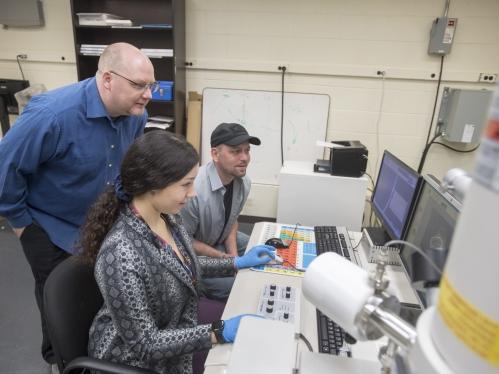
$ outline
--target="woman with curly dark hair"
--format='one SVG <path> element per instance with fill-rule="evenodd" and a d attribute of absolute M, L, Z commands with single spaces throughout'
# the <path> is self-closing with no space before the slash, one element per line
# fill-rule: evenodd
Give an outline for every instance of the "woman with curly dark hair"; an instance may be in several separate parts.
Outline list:
<path fill-rule="evenodd" d="M 273 258 L 273 247 L 257 245 L 242 257 L 224 258 L 196 257 L 191 245 L 191 240 L 184 228 L 178 214 L 188 198 L 195 195 L 193 183 L 197 173 L 199 158 L 193 147 L 182 137 L 163 131 L 154 131 L 145 134 L 136 140 L 125 155 L 119 176 L 114 187 L 104 192 L 90 210 L 82 230 L 81 243 L 84 258 L 95 265 L 95 276 L 105 303 L 94 319 L 89 335 L 89 352 L 91 356 L 151 369 L 163 373 L 192 373 L 192 355 L 193 351 L 209 349 L 213 344 L 233 341 L 242 316 L 203 325 L 197 325 L 198 280 L 202 277 L 232 275 L 238 269 L 266 263 Z"/>

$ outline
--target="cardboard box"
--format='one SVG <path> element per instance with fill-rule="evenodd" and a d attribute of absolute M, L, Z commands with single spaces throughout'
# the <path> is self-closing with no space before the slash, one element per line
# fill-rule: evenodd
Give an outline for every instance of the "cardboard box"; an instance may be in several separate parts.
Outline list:
<path fill-rule="evenodd" d="M 202 95 L 194 91 L 190 91 L 188 94 L 188 101 L 187 124 L 187 129 L 186 133 L 187 141 L 192 144 L 199 154 L 201 151 L 201 131 L 202 109 Z"/>

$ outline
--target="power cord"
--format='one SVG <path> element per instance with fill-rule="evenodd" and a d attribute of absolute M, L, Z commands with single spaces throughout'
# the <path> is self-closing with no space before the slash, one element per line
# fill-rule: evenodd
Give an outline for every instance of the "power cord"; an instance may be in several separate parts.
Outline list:
<path fill-rule="evenodd" d="M 17 62 L 21 73 L 22 79 L 23 80 L 25 80 L 25 78 L 20 61 L 20 59 L 26 59 L 27 57 L 27 55 L 25 54 L 18 54 L 16 57 Z"/>
<path fill-rule="evenodd" d="M 298 226 L 302 224 L 298 222 L 294 225 L 296 226 L 294 227 L 292 235 L 290 240 L 289 243 L 290 245 L 294 240 L 295 234 Z"/>
<path fill-rule="evenodd" d="M 291 235 L 291 239 L 289 242 L 288 248 L 285 249 L 289 249 L 289 246 L 294 242 L 295 238 L 296 230 L 301 224 L 300 222 L 296 222 L 295 225 L 295 229 L 294 227 L 293 232 Z M 293 264 L 287 260 L 284 260 L 283 265 L 286 264 L 287 264 L 294 270 L 302 273 L 306 271 L 302 269 L 299 269 Z"/>
<path fill-rule="evenodd" d="M 277 264 L 273 266 L 283 266 L 286 264 L 294 270 L 298 272 L 303 272 L 306 270 L 296 268 L 294 264 L 287 260 L 284 260 L 282 264 Z M 289 246 L 287 248 L 281 248 L 281 250 L 284 249 L 289 249 L 289 247 L 293 242 L 294 240 L 297 228 L 297 227 L 301 225 L 299 222 L 297 222 L 294 227 L 291 237 L 291 239 L 285 244 Z"/>
<path fill-rule="evenodd" d="M 362 241 L 362 240 L 364 236 L 365 235 L 364 230 L 362 230 L 360 239 L 359 240 L 357 244 L 353 247 L 352 246 L 352 250 L 353 250 L 357 249 Z"/>
<path fill-rule="evenodd" d="M 452 147 L 446 144 L 439 142 L 433 142 L 433 144 L 441 145 L 442 146 L 456 152 L 461 153 L 470 153 L 475 151 L 479 148 L 480 144 L 473 148 L 468 150 L 460 150 Z"/>
<path fill-rule="evenodd" d="M 376 151 L 375 160 L 374 173 L 378 172 L 377 171 L 377 167 L 379 159 L 380 144 L 379 133 L 379 127 L 381 119 L 385 93 L 385 78 L 386 72 L 384 71 L 379 70 L 378 72 L 377 70 L 377 75 L 382 77 L 381 94 L 380 102 L 379 104 L 378 117 L 376 123 Z"/>
<path fill-rule="evenodd" d="M 283 166 L 284 158 L 283 136 L 284 130 L 284 95 L 285 97 L 284 86 L 285 80 L 286 66 L 279 66 L 278 69 L 282 72 L 281 93 L 281 135 L 280 133 L 281 139 L 281 166 Z"/>
<path fill-rule="evenodd" d="M 419 166 L 418 167 L 418 174 L 421 174 L 427 155 L 428 152 L 431 146 L 435 141 L 437 138 L 441 136 L 441 134 L 439 133 L 434 136 L 429 143 L 426 144 L 424 149 L 422 155 Z"/>
<path fill-rule="evenodd" d="M 301 333 L 297 333 L 296 336 L 305 343 L 305 344 L 310 352 L 313 352 L 313 350 L 312 346 L 306 337 Z"/>
<path fill-rule="evenodd" d="M 426 158 L 427 154 L 429 148 L 428 143 L 430 136 L 437 105 L 442 76 L 444 59 L 445 55 L 442 55 L 441 58 L 440 68 L 437 87 L 435 97 L 434 105 L 430 122 L 426 140 L 425 142 L 425 146 L 420 162 L 418 169 L 418 173 L 421 174 Z M 435 136 L 433 140 L 435 140 L 440 134 Z M 430 144 L 431 147 L 431 141 Z"/>
<path fill-rule="evenodd" d="M 375 184 L 373 179 L 371 175 L 366 172 L 363 174 L 366 175 L 370 180 L 372 184 L 373 187 L 373 189 Z"/>
<path fill-rule="evenodd" d="M 441 136 L 440 132 L 439 134 L 436 134 L 426 146 L 423 152 L 421 162 L 418 169 L 418 173 L 421 173 L 427 154 L 429 150 L 433 144 L 439 145 L 444 147 L 455 152 L 462 153 L 471 153 L 475 151 L 479 148 L 480 144 L 473 148 L 468 150 L 460 150 L 443 143 L 439 142 L 435 140 Z"/>
<path fill-rule="evenodd" d="M 393 244 L 401 244 L 405 246 L 407 246 L 414 250 L 422 256 L 437 273 L 441 275 L 442 273 L 442 269 L 438 267 L 436 263 L 419 247 L 409 242 L 402 240 L 392 240 L 387 242 L 383 245 L 386 247 L 390 247 Z"/>

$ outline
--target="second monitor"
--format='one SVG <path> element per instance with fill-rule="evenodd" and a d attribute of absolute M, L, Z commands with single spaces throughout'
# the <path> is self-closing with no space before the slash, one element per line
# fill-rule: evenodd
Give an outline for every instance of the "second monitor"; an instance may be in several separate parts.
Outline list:
<path fill-rule="evenodd" d="M 389 240 L 400 239 L 404 236 L 411 211 L 418 190 L 420 178 L 419 174 L 391 153 L 385 150 L 383 156 L 375 188 L 373 192 L 372 203 L 372 208 L 382 225 L 382 230 L 376 230 L 368 229 L 368 233 L 374 245 L 382 245 Z"/>
<path fill-rule="evenodd" d="M 406 233 L 405 240 L 419 247 L 428 255 L 438 268 L 443 269 L 450 246 L 456 224 L 461 208 L 461 203 L 448 192 L 443 190 L 440 186 L 440 182 L 434 177 L 426 174 Z M 440 280 L 440 274 L 432 268 L 426 259 L 406 246 L 401 254 L 402 261 L 411 281 L 419 289 L 437 286 Z"/>

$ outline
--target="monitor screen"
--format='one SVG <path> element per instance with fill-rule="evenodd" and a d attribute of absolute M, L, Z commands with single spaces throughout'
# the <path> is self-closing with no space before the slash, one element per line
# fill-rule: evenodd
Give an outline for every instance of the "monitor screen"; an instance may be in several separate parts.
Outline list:
<path fill-rule="evenodd" d="M 441 189 L 439 181 L 430 175 L 425 175 L 423 182 L 406 234 L 405 240 L 421 248 L 436 264 L 439 268 L 443 268 L 450 245 L 457 219 L 462 205 L 451 195 Z M 439 282 L 440 276 L 421 255 L 407 247 L 400 253 L 403 264 L 412 282 L 423 282 L 427 287 Z"/>
<path fill-rule="evenodd" d="M 419 174 L 388 151 L 384 151 L 383 157 L 376 184 L 373 194 L 372 203 L 373 210 L 391 239 L 401 239 L 404 235 L 408 220 L 416 193 L 419 185 Z"/>

